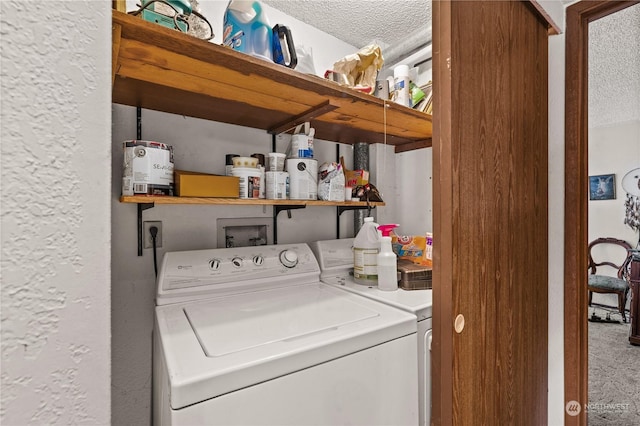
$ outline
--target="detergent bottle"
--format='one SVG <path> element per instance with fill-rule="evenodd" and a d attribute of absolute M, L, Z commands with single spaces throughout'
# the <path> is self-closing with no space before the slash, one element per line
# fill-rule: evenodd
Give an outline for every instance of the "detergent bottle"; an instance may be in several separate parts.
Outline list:
<path fill-rule="evenodd" d="M 377 257 L 378 289 L 385 291 L 393 291 L 398 289 L 397 264 L 397 257 L 392 249 L 390 232 L 399 224 L 388 224 L 378 226 L 377 229 L 381 231 L 382 235 L 380 245 L 380 250 Z"/>
<path fill-rule="evenodd" d="M 223 44 L 232 48 L 237 51 L 241 52 L 273 62 L 272 31 L 265 13 L 260 2 L 252 0 L 231 0 L 228 5 L 224 15 L 223 24 Z"/>
<path fill-rule="evenodd" d="M 374 222 L 372 217 L 366 217 L 362 226 L 355 238 L 353 243 L 354 263 L 354 281 L 359 284 L 368 285 L 377 285 L 378 281 L 377 270 L 377 257 L 380 245 L 379 240 L 379 235 L 377 230 L 378 224 Z"/>

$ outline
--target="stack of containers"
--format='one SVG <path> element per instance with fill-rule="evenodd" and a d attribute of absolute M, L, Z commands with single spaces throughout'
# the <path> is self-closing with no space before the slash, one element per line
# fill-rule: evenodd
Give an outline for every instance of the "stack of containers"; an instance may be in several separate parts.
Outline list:
<path fill-rule="evenodd" d="M 317 160 L 313 159 L 313 144 L 315 129 L 311 128 L 309 121 L 301 125 L 297 126 L 292 136 L 290 153 L 286 163 L 286 169 L 289 174 L 290 189 L 289 194 L 289 199 L 306 200 L 317 200 L 318 167 Z"/>
<path fill-rule="evenodd" d="M 266 159 L 266 199 L 287 199 L 289 194 L 289 173 L 284 171 L 285 161 L 286 155 L 281 153 L 272 152 L 267 154 Z"/>

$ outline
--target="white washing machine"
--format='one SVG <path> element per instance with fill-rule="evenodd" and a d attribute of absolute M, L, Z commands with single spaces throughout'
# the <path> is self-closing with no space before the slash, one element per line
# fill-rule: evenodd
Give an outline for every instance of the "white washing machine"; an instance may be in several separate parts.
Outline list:
<path fill-rule="evenodd" d="M 432 327 L 432 290 L 409 290 L 399 289 L 395 291 L 381 291 L 377 287 L 358 284 L 353 280 L 353 255 L 352 250 L 353 238 L 313 242 L 310 246 L 319 263 L 321 271 L 321 281 L 348 291 L 383 303 L 413 314 L 417 324 L 417 345 L 418 373 L 419 413 L 419 425 L 426 426 L 430 424 L 431 402 L 431 359 L 430 355 Z"/>
<path fill-rule="evenodd" d="M 165 253 L 158 278 L 153 357 L 153 399 L 154 425 L 414 425 L 418 423 L 418 388 L 414 379 L 419 372 L 415 357 L 417 328 L 414 315 L 341 290 L 320 282 L 318 264 L 308 245 L 304 244 L 278 245 Z"/>

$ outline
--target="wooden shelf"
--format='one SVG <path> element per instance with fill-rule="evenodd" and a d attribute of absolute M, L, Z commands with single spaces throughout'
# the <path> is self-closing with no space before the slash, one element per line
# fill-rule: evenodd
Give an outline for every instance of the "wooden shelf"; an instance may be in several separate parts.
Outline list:
<path fill-rule="evenodd" d="M 291 205 L 300 206 L 342 206 L 351 207 L 384 206 L 385 202 L 371 202 L 368 204 L 365 202 L 343 202 L 312 200 L 293 200 L 289 199 L 285 200 L 259 199 L 211 198 L 182 197 L 162 196 L 121 196 L 119 201 L 125 203 L 148 204 L 172 204 L 213 205 L 266 205 L 287 206 Z"/>
<path fill-rule="evenodd" d="M 113 9 L 113 45 L 112 49 L 113 85 L 112 101 L 116 103 L 266 130 L 271 133 L 280 133 L 301 122 L 312 121 L 318 139 L 350 144 L 358 142 L 393 144 L 398 152 L 431 146 L 432 123 L 429 115 L 394 103 L 386 102 L 374 96 L 343 87 L 331 81 L 261 60 L 118 11 Z"/>

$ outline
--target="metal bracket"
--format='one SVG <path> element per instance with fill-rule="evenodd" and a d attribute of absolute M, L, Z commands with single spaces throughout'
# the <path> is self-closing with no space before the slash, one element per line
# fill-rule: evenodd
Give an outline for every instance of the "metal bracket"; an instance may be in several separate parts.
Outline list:
<path fill-rule="evenodd" d="M 291 210 L 300 209 L 302 209 L 306 208 L 306 205 L 275 205 L 274 208 L 274 217 L 277 217 L 280 212 L 286 210 L 288 218 L 291 219 Z"/>
<path fill-rule="evenodd" d="M 154 207 L 154 203 L 138 203 L 137 206 L 137 217 L 138 239 L 138 256 L 143 256 L 143 242 L 144 242 L 142 213 L 143 211 Z"/>
<path fill-rule="evenodd" d="M 298 125 L 323 115 L 338 108 L 338 105 L 331 104 L 331 100 L 325 100 L 325 101 L 311 108 L 299 115 L 286 120 L 266 130 L 271 134 L 277 134 L 282 133 L 294 128 Z"/>
<path fill-rule="evenodd" d="M 273 244 L 277 244 L 277 235 L 278 237 L 277 228 L 277 217 L 280 212 L 286 210 L 287 212 L 287 217 L 291 220 L 291 210 L 302 209 L 306 207 L 306 205 L 274 205 L 273 216 Z"/>
<path fill-rule="evenodd" d="M 371 209 L 375 209 L 375 206 L 368 205 L 366 206 L 338 206 L 337 208 L 339 217 L 343 212 L 347 211 L 358 210 L 364 210 L 364 209 L 368 210 L 368 216 L 370 216 Z"/>

